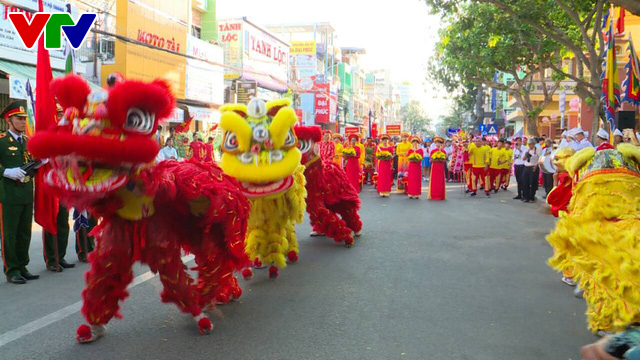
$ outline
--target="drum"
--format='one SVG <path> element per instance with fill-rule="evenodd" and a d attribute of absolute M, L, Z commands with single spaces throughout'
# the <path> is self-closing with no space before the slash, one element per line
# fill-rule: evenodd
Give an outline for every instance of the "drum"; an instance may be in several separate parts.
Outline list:
<path fill-rule="evenodd" d="M 553 162 L 553 161 L 556 151 L 553 151 L 551 154 L 542 156 L 540 159 L 539 165 L 542 172 L 546 174 L 553 174 L 558 170 Z"/>

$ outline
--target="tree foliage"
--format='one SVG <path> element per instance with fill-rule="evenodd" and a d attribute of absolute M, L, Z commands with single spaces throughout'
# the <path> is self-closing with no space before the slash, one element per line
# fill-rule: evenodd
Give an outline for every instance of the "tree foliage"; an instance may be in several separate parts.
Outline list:
<path fill-rule="evenodd" d="M 601 109 L 601 84 L 600 80 L 603 70 L 602 64 L 605 46 L 604 37 L 600 29 L 605 11 L 608 5 L 608 0 L 425 0 L 433 12 L 449 16 L 458 12 L 470 3 L 487 4 L 502 12 L 507 19 L 507 23 L 515 23 L 528 26 L 533 29 L 531 41 L 526 41 L 522 44 L 530 48 L 530 44 L 537 45 L 544 39 L 554 41 L 559 48 L 558 52 L 563 56 L 574 57 L 577 71 L 573 72 L 557 63 L 550 62 L 549 66 L 559 74 L 576 82 L 576 93 L 588 103 L 593 103 L 596 109 Z M 594 135 L 599 125 L 598 118 L 602 111 L 594 111 Z M 638 2 L 633 0 L 614 0 L 613 2 L 624 6 Z"/>
<path fill-rule="evenodd" d="M 401 108 L 400 115 L 404 129 L 412 134 L 429 133 L 429 129 L 431 121 L 421 108 L 419 102 L 414 100 L 408 103 Z"/>

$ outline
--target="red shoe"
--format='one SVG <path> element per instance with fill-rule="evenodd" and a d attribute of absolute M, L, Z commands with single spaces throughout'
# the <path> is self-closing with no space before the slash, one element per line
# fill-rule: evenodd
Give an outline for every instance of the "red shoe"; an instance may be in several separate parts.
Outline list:
<path fill-rule="evenodd" d="M 296 263 L 298 260 L 298 254 L 294 251 L 290 251 L 287 255 L 288 259 L 291 264 Z"/>
<path fill-rule="evenodd" d="M 253 276 L 253 271 L 252 273 L 251 269 L 244 269 L 242 272 L 243 277 L 245 281 L 250 280 Z"/>
<path fill-rule="evenodd" d="M 278 268 L 275 266 L 271 266 L 269 269 L 269 277 L 273 279 L 277 278 L 278 276 Z"/>

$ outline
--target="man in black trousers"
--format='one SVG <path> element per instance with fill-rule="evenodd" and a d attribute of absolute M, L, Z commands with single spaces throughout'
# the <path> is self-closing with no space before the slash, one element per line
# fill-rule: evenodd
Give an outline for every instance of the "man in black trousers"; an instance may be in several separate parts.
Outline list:
<path fill-rule="evenodd" d="M 522 201 L 526 203 L 535 202 L 535 196 L 538 186 L 539 169 L 538 164 L 541 152 L 541 150 L 536 146 L 537 142 L 537 138 L 532 138 L 528 140 L 529 147 L 523 156 L 524 164 L 524 168 L 522 177 L 523 179 L 523 196 Z"/>
<path fill-rule="evenodd" d="M 527 149 L 526 147 L 522 145 L 522 138 L 515 138 L 515 144 L 513 150 L 513 158 L 514 170 L 517 183 L 517 196 L 513 199 L 519 200 L 523 200 L 523 194 L 524 186 L 523 181 L 524 161 L 522 157 Z"/>

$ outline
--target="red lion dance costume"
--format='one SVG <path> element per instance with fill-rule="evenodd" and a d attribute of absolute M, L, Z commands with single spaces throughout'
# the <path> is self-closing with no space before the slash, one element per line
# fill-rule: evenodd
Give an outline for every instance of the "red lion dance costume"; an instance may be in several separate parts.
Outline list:
<path fill-rule="evenodd" d="M 333 161 L 322 161 L 320 154 L 321 129 L 317 126 L 310 127 L 296 127 L 295 131 L 299 141 L 299 147 L 302 153 L 302 162 L 306 167 L 305 171 L 307 195 L 307 207 L 314 233 L 318 235 L 325 234 L 338 242 L 345 242 L 346 247 L 351 248 L 354 242 L 354 236 L 361 236 L 362 223 L 358 213 L 361 204 L 358 194 L 347 178 L 345 172 Z"/>
<path fill-rule="evenodd" d="M 151 83 L 135 81 L 122 81 L 109 90 L 92 93 L 86 82 L 78 76 L 72 75 L 51 82 L 53 92 L 64 109 L 64 117 L 59 123 L 38 134 L 29 142 L 30 150 L 37 158 L 49 159 L 50 167 L 44 170 L 45 183 L 67 206 L 88 210 L 102 221 L 93 231 L 98 246 L 89 256 L 91 268 L 85 275 L 87 286 L 83 293 L 82 313 L 91 326 L 83 325 L 77 329 L 78 342 L 92 342 L 104 334 L 104 326 L 115 316 L 120 318 L 119 303 L 129 296 L 127 287 L 133 278 L 132 267 L 136 261 L 149 265 L 152 272 L 159 273 L 164 289 L 161 295 L 162 301 L 175 303 L 180 310 L 193 316 L 201 333 L 209 334 L 214 326 L 202 311 L 205 306 L 211 306 L 216 299 L 240 295 L 241 291 L 233 274 L 250 263 L 243 248 L 250 206 L 235 180 L 223 174 L 220 168 L 211 164 L 168 161 L 150 165 L 159 149 L 152 137 L 160 120 L 170 115 L 175 101 L 166 83 L 158 80 Z M 181 249 L 194 254 L 198 272 L 197 283 L 189 276 L 181 259 Z"/>

